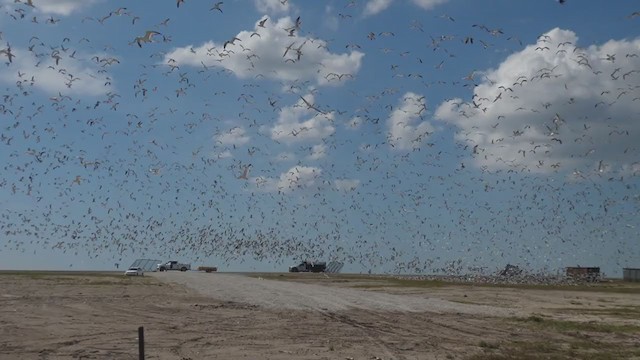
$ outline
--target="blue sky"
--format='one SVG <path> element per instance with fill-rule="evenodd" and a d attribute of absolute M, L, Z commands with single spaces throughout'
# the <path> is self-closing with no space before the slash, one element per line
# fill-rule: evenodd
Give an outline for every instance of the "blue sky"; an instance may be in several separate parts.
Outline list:
<path fill-rule="evenodd" d="M 632 2 L 570 1 L 485 1 L 435 0 L 309 1 L 281 0 L 225 1 L 215 10 L 213 1 L 125 1 L 33 0 L 32 4 L 0 1 L 2 113 L 0 135 L 0 264 L 0 268 L 107 269 L 127 265 L 137 258 L 168 258 L 219 266 L 221 270 L 281 270 L 302 258 L 345 261 L 344 271 L 455 272 L 481 267 L 492 271 L 511 262 L 533 271 L 555 271 L 569 265 L 600 266 L 609 274 L 620 275 L 622 267 L 639 267 L 640 90 L 640 15 Z"/>

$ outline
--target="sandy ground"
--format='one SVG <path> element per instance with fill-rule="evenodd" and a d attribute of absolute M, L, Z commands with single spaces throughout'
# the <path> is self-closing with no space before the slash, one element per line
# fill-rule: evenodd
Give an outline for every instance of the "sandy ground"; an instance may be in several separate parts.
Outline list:
<path fill-rule="evenodd" d="M 589 358 L 595 350 L 578 348 L 584 344 L 597 342 L 602 349 L 626 348 L 633 351 L 614 358 L 632 358 L 640 343 L 640 317 L 633 311 L 627 316 L 590 312 L 585 309 L 631 309 L 640 305 L 639 294 L 566 291 L 551 291 L 463 286 L 449 286 L 433 288 L 371 287 L 339 278 L 300 277 L 297 281 L 282 281 L 219 273 L 156 273 L 142 278 L 126 278 L 118 274 L 114 275 L 0 274 L 0 359 L 137 359 L 137 327 L 145 326 L 146 359 L 490 359 L 514 358 L 514 350 L 522 358 L 522 345 L 537 349 L 539 344 L 557 344 L 552 350 L 568 356 L 555 358 Z M 626 327 L 617 332 L 600 329 L 580 331 L 551 329 L 518 320 L 533 315 L 545 317 L 543 324 L 554 324 L 545 319 L 564 319 Z M 550 358 L 543 353 L 539 354 L 532 358 Z"/>
<path fill-rule="evenodd" d="M 443 313 L 478 314 L 489 316 L 498 316 L 515 315 L 515 312 L 492 306 L 463 304 L 431 297 L 403 294 L 402 295 L 368 291 L 351 288 L 331 287 L 300 282 L 270 280 L 259 276 L 252 277 L 236 274 L 228 274 L 220 273 L 214 275 L 196 272 L 164 272 L 149 274 L 163 281 L 185 285 L 202 294 L 209 295 L 222 301 L 241 302 L 258 306 L 266 309 L 283 310 L 299 310 L 317 312 L 330 312 L 359 309 L 364 310 L 390 312 L 420 312 Z M 315 274 L 301 274 L 305 276 Z"/>

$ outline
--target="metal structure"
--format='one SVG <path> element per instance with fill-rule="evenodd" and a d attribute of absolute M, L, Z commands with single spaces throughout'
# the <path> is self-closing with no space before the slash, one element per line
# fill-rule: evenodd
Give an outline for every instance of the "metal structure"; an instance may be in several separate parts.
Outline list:
<path fill-rule="evenodd" d="M 163 260 L 149 259 L 137 259 L 129 266 L 132 267 L 138 267 L 142 268 L 145 272 L 155 271 L 158 264 L 163 262 Z"/>
<path fill-rule="evenodd" d="M 335 261 L 333 261 L 329 263 L 326 268 L 325 273 L 339 273 L 342 268 L 344 265 L 344 263 Z"/>
<path fill-rule="evenodd" d="M 640 282 L 640 268 L 624 268 L 623 271 L 623 280 L 625 281 L 636 282 Z"/>

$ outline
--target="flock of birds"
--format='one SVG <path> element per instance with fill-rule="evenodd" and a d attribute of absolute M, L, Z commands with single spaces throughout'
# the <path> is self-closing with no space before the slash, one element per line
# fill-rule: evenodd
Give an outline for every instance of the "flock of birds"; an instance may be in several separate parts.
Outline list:
<path fill-rule="evenodd" d="M 594 58 L 576 44 L 544 34 L 536 39 L 521 39 L 496 27 L 470 23 L 466 34 L 427 34 L 419 21 L 410 21 L 405 28 L 424 42 L 407 49 L 394 48 L 395 31 L 365 31 L 346 44 L 319 39 L 306 29 L 304 18 L 280 20 L 264 15 L 252 29 L 225 40 L 177 52 L 170 17 L 157 19 L 156 24 L 117 44 L 100 45 L 82 31 L 66 34 L 58 43 L 40 40 L 71 18 L 42 13 L 37 0 L 16 0 L 1 7 L 3 24 L 35 31 L 25 44 L 9 39 L 0 52 L 5 87 L 0 100 L 0 227 L 3 250 L 22 252 L 56 251 L 119 263 L 135 257 L 170 256 L 208 262 L 218 259 L 230 265 L 254 260 L 282 264 L 301 257 L 343 261 L 358 270 L 456 273 L 513 263 L 534 269 L 555 269 L 594 257 L 593 249 L 607 250 L 608 261 L 621 265 L 639 255 L 637 240 L 640 212 L 638 126 L 622 129 L 610 120 L 621 114 L 640 115 L 640 50 Z M 507 47 L 516 52 L 528 50 L 555 59 L 566 57 L 573 68 L 550 61 L 508 83 L 497 83 L 488 73 L 475 70 L 450 80 L 439 75 L 459 51 L 482 52 Z M 580 98 L 569 97 L 567 105 L 544 100 L 533 104 L 520 101 L 541 81 L 559 81 L 582 69 L 616 84 L 612 89 L 588 89 L 600 95 L 602 101 L 587 105 L 593 118 L 574 119 L 571 106 L 583 106 Z M 389 68 L 376 70 L 383 86 L 354 90 L 363 79 L 351 68 L 321 64 L 312 78 L 276 79 L 290 67 L 311 66 L 309 58 L 328 51 L 375 52 Z M 114 21 L 137 27 L 148 17 L 121 6 L 101 16 L 83 18 L 76 26 L 107 26 Z M 449 123 L 437 127 L 423 93 L 454 91 L 467 99 L 444 99 L 441 109 Z M 515 104 L 546 119 L 537 123 L 515 122 L 495 109 Z M 600 156 L 635 158 L 625 170 L 613 171 L 609 161 L 596 158 Z M 357 16 L 358 3 L 352 0 L 339 10 L 339 21 L 348 22 Z M 284 44 L 272 58 L 247 44 Z M 227 16 L 231 10 L 221 1 L 206 6 L 215 16 Z M 563 154 L 564 162 L 546 159 L 562 149 L 579 149 L 582 154 Z M 176 11 L 186 12 L 196 1 L 176 0 Z M 132 59 L 116 53 L 124 47 L 144 54 Z M 199 66 L 189 65 L 186 60 L 205 55 Z M 454 16 L 440 15 L 438 21 L 455 23 Z M 586 157 L 596 168 L 579 168 Z M 635 22 L 640 13 L 634 11 L 626 20 Z M 263 66 L 270 61 L 276 64 L 271 72 Z M 481 124 L 494 133 L 479 133 Z"/>

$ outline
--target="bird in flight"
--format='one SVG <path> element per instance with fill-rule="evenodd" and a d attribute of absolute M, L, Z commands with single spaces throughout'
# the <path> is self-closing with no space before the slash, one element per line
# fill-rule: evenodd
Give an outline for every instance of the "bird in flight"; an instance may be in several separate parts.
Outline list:
<path fill-rule="evenodd" d="M 11 52 L 11 47 L 8 43 L 7 46 L 7 48 L 5 49 L 0 50 L 0 54 L 3 54 L 8 57 L 9 63 L 12 63 L 12 59 L 16 56 Z"/>
<path fill-rule="evenodd" d="M 251 166 L 251 164 L 244 166 L 243 173 L 237 178 L 240 179 L 248 180 L 248 175 L 249 169 Z"/>
<path fill-rule="evenodd" d="M 242 40 L 236 37 L 233 37 L 232 39 L 225 41 L 223 45 L 223 49 L 226 49 L 227 45 L 232 44 L 230 45 L 235 45 L 235 41 L 240 41 Z"/>
<path fill-rule="evenodd" d="M 162 33 L 155 31 L 146 31 L 145 35 L 141 37 L 135 37 L 134 42 L 138 44 L 139 47 L 142 47 L 142 42 L 148 43 L 152 42 L 152 37 L 155 35 L 159 35 Z"/>
<path fill-rule="evenodd" d="M 224 12 L 222 11 L 221 6 L 224 3 L 221 1 L 219 2 L 217 2 L 210 10 L 210 11 L 217 10 L 221 12 L 222 13 Z"/>
<path fill-rule="evenodd" d="M 284 58 L 287 54 L 295 44 L 295 42 L 292 43 L 285 48 L 285 51 L 283 55 Z"/>
<path fill-rule="evenodd" d="M 324 115 L 325 113 L 316 107 L 315 104 L 312 104 L 307 101 L 304 97 L 300 96 L 299 96 L 307 106 L 309 108 L 307 109 L 312 109 Z"/>

